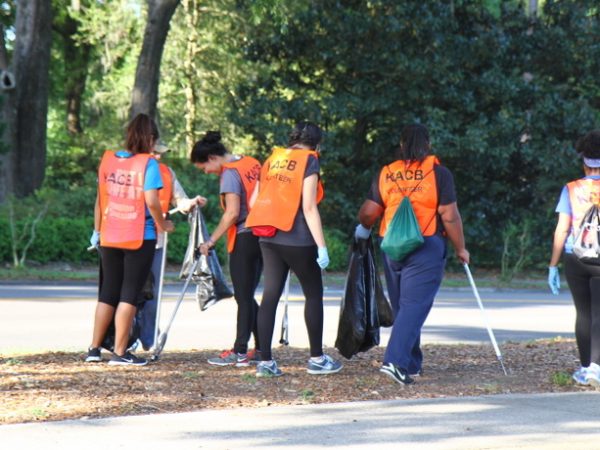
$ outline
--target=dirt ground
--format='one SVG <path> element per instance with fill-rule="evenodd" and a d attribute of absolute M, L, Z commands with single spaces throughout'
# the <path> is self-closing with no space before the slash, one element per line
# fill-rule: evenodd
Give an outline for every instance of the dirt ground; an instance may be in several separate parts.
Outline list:
<path fill-rule="evenodd" d="M 0 359 L 0 424 L 190 411 L 212 408 L 256 407 L 370 400 L 433 398 L 490 394 L 564 392 L 589 388 L 574 385 L 569 375 L 577 368 L 577 355 L 574 339 L 558 339 L 502 344 L 501 349 L 508 376 L 504 375 L 491 345 L 424 345 L 424 373 L 410 386 L 399 385 L 378 371 L 383 359 L 383 348 L 376 348 L 344 361 L 344 369 L 338 374 L 323 376 L 306 374 L 307 349 L 275 348 L 274 355 L 285 375 L 274 379 L 255 378 L 255 368 L 213 367 L 206 363 L 206 359 L 215 355 L 215 351 L 165 352 L 158 361 L 143 367 L 113 367 L 106 364 L 110 354 L 104 353 L 104 363 L 84 363 L 82 353 L 51 353 L 17 356 Z M 341 358 L 335 349 L 326 349 L 329 354 Z"/>

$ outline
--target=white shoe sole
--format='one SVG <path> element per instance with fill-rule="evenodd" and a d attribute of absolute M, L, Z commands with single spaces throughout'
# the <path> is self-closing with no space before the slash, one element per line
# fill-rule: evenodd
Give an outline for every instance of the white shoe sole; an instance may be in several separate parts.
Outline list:
<path fill-rule="evenodd" d="M 343 366 L 339 367 L 339 368 L 331 370 L 325 370 L 311 369 L 307 369 L 307 373 L 313 375 L 323 375 L 334 374 L 339 372 L 342 370 Z"/>

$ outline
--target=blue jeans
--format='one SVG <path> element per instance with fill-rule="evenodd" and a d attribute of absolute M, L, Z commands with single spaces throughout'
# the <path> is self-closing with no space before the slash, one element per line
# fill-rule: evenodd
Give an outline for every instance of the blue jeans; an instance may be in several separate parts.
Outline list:
<path fill-rule="evenodd" d="M 421 369 L 423 356 L 420 346 L 421 329 L 431 309 L 435 297 L 442 281 L 446 260 L 446 239 L 438 235 L 425 237 L 425 243 L 401 262 L 391 260 L 383 253 L 385 275 L 389 295 L 395 318 L 390 338 L 384 356 L 384 363 L 392 363 L 406 370 L 411 374 L 418 373 Z"/>
<path fill-rule="evenodd" d="M 140 328 L 140 340 L 144 349 L 150 349 L 154 344 L 155 331 L 158 299 L 158 290 L 162 274 L 161 273 L 161 267 L 163 251 L 163 248 L 156 248 L 151 269 L 152 276 L 154 277 L 153 298 L 145 301 L 141 307 L 137 310 L 137 318 Z"/>

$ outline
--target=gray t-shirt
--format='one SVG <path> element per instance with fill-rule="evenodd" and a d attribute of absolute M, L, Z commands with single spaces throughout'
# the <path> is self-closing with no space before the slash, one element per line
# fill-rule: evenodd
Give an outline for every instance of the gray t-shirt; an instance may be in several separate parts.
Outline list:
<path fill-rule="evenodd" d="M 225 168 L 221 175 L 220 182 L 220 194 L 224 196 L 225 194 L 230 193 L 237 194 L 240 198 L 240 207 L 238 219 L 236 223 L 237 233 L 248 232 L 251 230 L 245 227 L 245 223 L 248 213 L 247 196 L 246 191 L 239 174 L 237 170 L 230 168 Z"/>
<path fill-rule="evenodd" d="M 290 231 L 284 231 L 278 230 L 275 236 L 269 238 L 265 237 L 260 237 L 260 242 L 264 242 L 282 245 L 293 246 L 314 246 L 316 244 L 308 227 L 302 208 L 302 198 L 301 196 L 299 208 Z M 308 159 L 304 175 L 304 179 L 313 174 L 319 174 L 320 168 L 319 162 L 316 157 L 311 155 Z"/>

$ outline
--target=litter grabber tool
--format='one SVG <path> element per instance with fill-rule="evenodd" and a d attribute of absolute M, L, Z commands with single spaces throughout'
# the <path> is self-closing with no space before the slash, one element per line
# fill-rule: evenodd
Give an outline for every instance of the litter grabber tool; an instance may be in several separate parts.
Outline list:
<path fill-rule="evenodd" d="M 167 325 L 156 341 L 154 351 L 151 360 L 153 361 L 157 361 L 166 343 L 167 337 L 178 310 L 182 302 L 200 260 L 199 254 L 195 254 L 195 258 L 184 284 L 181 292 L 177 300 L 173 311 Z"/>
<path fill-rule="evenodd" d="M 279 343 L 283 345 L 289 345 L 289 341 L 288 339 L 289 335 L 288 314 L 289 293 L 290 277 L 290 272 L 288 271 L 287 277 L 284 290 L 284 311 L 282 320 L 281 331 L 281 335 Z"/>
<path fill-rule="evenodd" d="M 162 303 L 162 298 L 164 282 L 166 264 L 168 243 L 168 233 L 164 233 L 164 237 L 161 260 L 160 269 L 160 276 L 157 293 L 157 298 L 156 313 L 154 331 L 154 337 L 153 341 L 154 345 L 154 350 L 156 350 L 158 346 L 160 315 Z"/>
<path fill-rule="evenodd" d="M 500 364 L 505 375 L 508 375 L 504 365 L 501 353 L 493 332 L 492 328 L 491 328 L 478 291 L 473 278 L 471 272 L 467 263 L 463 263 L 466 274 L 472 288 L 474 295 L 475 296 L 482 314 L 483 319 L 485 324 L 491 341 L 498 360 Z"/>

